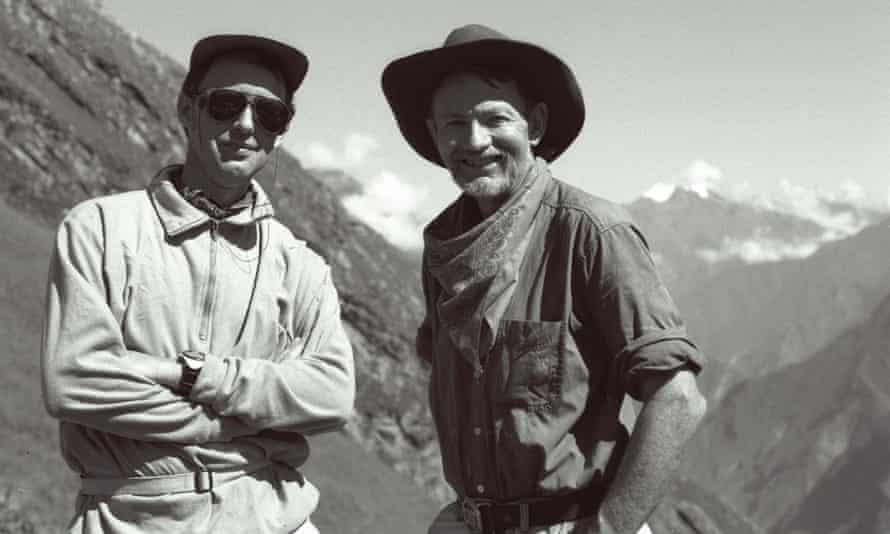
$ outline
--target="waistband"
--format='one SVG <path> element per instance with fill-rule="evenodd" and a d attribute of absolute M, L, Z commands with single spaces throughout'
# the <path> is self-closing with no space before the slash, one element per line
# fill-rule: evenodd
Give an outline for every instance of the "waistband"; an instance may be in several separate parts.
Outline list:
<path fill-rule="evenodd" d="M 237 469 L 214 470 L 201 470 L 169 475 L 149 476 L 118 478 L 101 478 L 81 477 L 81 494 L 101 496 L 130 495 L 153 496 L 157 495 L 181 493 L 201 493 L 213 491 L 214 487 L 237 479 L 241 477 L 268 467 L 270 463 L 247 465 Z"/>
<path fill-rule="evenodd" d="M 510 529 L 517 528 L 524 531 L 532 527 L 544 527 L 595 515 L 605 494 L 605 486 L 598 476 L 591 484 L 582 489 L 566 494 L 507 502 L 461 497 L 459 501 L 462 520 L 474 534 L 501 534 Z"/>

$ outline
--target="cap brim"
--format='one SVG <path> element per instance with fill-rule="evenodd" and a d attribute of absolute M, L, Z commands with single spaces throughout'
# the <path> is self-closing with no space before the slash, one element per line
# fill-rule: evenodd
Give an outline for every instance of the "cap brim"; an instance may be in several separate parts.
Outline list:
<path fill-rule="evenodd" d="M 199 41 L 193 48 L 188 68 L 192 70 L 196 67 L 204 64 L 221 54 L 235 50 L 248 49 L 257 50 L 273 57 L 279 63 L 287 85 L 291 93 L 295 92 L 303 82 L 308 69 L 308 59 L 305 54 L 295 48 L 275 40 L 258 36 L 229 34 L 206 37 Z"/>
<path fill-rule="evenodd" d="M 434 142 L 429 133 L 426 122 L 429 116 L 431 95 L 446 75 L 471 67 L 492 67 L 505 68 L 515 75 L 524 92 L 547 104 L 549 113 L 546 132 L 535 152 L 548 161 L 556 159 L 575 139 L 583 126 L 585 111 L 582 95 L 574 75 L 566 64 L 545 49 L 529 43 L 500 39 L 483 39 L 467 43 L 428 50 L 395 60 L 384 69 L 381 80 L 384 93 L 404 137 L 416 152 L 436 165 L 444 166 Z"/>

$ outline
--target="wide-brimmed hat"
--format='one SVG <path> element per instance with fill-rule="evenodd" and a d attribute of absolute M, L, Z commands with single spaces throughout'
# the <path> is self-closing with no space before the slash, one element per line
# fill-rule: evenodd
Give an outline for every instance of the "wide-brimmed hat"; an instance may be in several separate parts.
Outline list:
<path fill-rule="evenodd" d="M 383 91 L 404 137 L 417 153 L 437 165 L 444 166 L 426 124 L 429 115 L 432 95 L 446 75 L 469 69 L 480 68 L 509 73 L 515 79 L 524 94 L 547 104 L 549 113 L 545 134 L 534 153 L 548 161 L 554 160 L 574 141 L 582 127 L 585 115 L 583 99 L 576 79 L 570 68 L 558 57 L 537 45 L 512 39 L 491 28 L 476 23 L 455 29 L 449 33 L 441 47 L 427 50 L 394 60 L 384 70 L 382 76 Z"/>
<path fill-rule="evenodd" d="M 189 64 L 189 73 L 204 67 L 215 58 L 225 53 L 240 50 L 255 50 L 262 54 L 266 54 L 279 65 L 285 80 L 288 94 L 292 96 L 302 83 L 308 70 L 308 59 L 305 54 L 293 47 L 276 40 L 258 36 L 238 34 L 219 34 L 205 37 L 201 39 L 195 44 L 191 53 Z"/>

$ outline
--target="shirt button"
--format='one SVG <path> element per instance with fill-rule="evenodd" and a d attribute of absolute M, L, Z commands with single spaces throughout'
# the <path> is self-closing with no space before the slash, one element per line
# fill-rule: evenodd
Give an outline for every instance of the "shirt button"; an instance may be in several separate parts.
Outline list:
<path fill-rule="evenodd" d="M 484 485 L 480 484 L 476 487 L 477 492 L 480 494 L 484 493 L 485 489 Z"/>
<path fill-rule="evenodd" d="M 474 435 L 479 436 L 481 435 L 481 428 L 479 427 L 475 427 L 473 430 Z"/>

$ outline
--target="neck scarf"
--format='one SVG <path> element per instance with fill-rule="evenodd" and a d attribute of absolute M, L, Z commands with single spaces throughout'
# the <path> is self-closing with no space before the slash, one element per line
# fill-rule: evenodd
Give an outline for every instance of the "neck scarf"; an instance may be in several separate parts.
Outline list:
<path fill-rule="evenodd" d="M 436 305 L 440 320 L 456 349 L 473 366 L 477 373 L 481 372 L 484 358 L 493 343 L 496 329 L 508 301 L 513 292 L 533 224 L 550 177 L 545 160 L 537 159 L 523 179 L 520 186 L 496 212 L 468 229 L 464 228 L 477 207 L 473 198 L 463 195 L 428 225 L 423 233 L 429 270 L 444 290 Z"/>
<path fill-rule="evenodd" d="M 181 196 L 194 207 L 202 211 L 213 219 L 219 221 L 236 214 L 245 209 L 253 206 L 255 198 L 255 192 L 253 187 L 249 187 L 244 196 L 229 206 L 225 207 L 221 206 L 207 196 L 205 192 L 201 189 L 191 187 L 183 183 L 182 174 L 181 169 L 172 176 L 173 182 Z"/>

